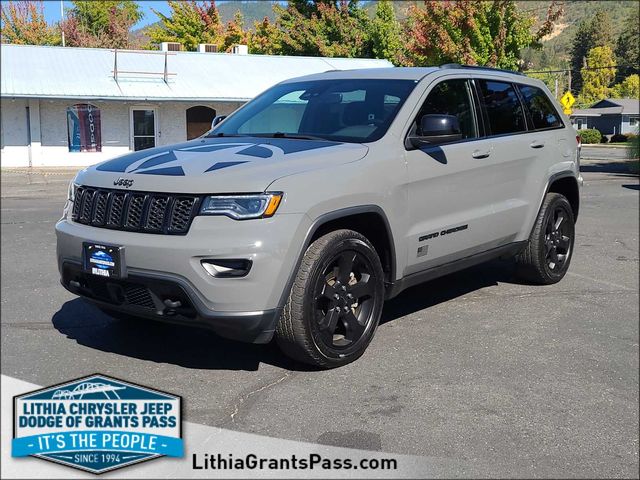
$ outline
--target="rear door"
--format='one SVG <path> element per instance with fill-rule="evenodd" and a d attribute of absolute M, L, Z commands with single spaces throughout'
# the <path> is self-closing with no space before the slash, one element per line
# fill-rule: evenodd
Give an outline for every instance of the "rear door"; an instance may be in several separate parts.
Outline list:
<path fill-rule="evenodd" d="M 550 97 L 550 93 L 535 85 L 518 84 L 517 87 L 526 110 L 530 132 L 527 136 L 528 140 L 528 148 L 536 150 L 537 155 L 535 161 L 530 167 L 526 181 L 524 196 L 530 199 L 531 208 L 526 226 L 530 227 L 537 213 L 545 191 L 548 179 L 559 170 L 572 170 L 576 155 L 576 134 L 574 128 L 566 128 L 559 113 Z"/>
<path fill-rule="evenodd" d="M 492 238 L 497 242 L 504 244 L 526 239 L 528 234 L 523 239 L 526 218 L 536 201 L 529 192 L 529 180 L 539 175 L 540 163 L 536 161 L 549 150 L 547 135 L 529 131 L 530 119 L 524 106 L 516 85 L 508 79 L 479 77 L 474 80 L 482 111 L 486 137 L 491 146 L 491 156 L 487 159 L 486 167 L 492 176 L 492 213 L 490 225 Z"/>

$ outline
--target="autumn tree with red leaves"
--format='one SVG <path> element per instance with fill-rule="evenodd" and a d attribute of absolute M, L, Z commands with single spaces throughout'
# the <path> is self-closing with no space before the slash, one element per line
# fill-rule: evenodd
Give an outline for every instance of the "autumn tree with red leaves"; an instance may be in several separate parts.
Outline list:
<path fill-rule="evenodd" d="M 423 7 L 415 6 L 410 7 L 405 31 L 408 42 L 406 56 L 406 63 L 412 65 L 435 65 L 447 63 L 458 63 L 472 65 L 481 65 L 509 69 L 518 69 L 520 65 L 520 51 L 528 46 L 538 47 L 541 38 L 551 32 L 554 23 L 562 14 L 562 3 L 550 2 L 545 21 L 534 30 L 535 18 L 519 11 L 514 0 L 469 1 L 463 0 L 449 0 L 445 1 L 425 0 Z"/>
<path fill-rule="evenodd" d="M 61 38 L 59 31 L 56 27 L 49 25 L 46 21 L 44 15 L 44 6 L 42 1 L 9 1 L 2 3 L 1 10 L 2 27 L 1 30 L 1 41 L 4 43 L 38 45 L 56 45 L 60 44 Z"/>

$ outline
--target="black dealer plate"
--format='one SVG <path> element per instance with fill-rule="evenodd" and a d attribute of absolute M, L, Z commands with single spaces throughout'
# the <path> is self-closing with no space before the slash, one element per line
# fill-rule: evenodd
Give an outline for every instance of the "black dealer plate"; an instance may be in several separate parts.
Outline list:
<path fill-rule="evenodd" d="M 87 273 L 108 278 L 125 278 L 124 251 L 124 247 L 102 244 L 83 242 L 83 257 L 84 269 Z"/>

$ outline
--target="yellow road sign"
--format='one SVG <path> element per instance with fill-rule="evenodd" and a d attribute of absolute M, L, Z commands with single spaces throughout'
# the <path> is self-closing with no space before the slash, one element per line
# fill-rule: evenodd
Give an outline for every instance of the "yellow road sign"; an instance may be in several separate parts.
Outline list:
<path fill-rule="evenodd" d="M 564 114 L 569 115 L 573 114 L 572 113 L 572 109 L 568 108 L 564 108 L 566 109 L 563 109 Z"/>
<path fill-rule="evenodd" d="M 569 90 L 561 97 L 560 102 L 565 110 L 566 114 L 568 109 L 570 114 L 570 112 L 571 106 L 575 103 L 575 99 Z"/>

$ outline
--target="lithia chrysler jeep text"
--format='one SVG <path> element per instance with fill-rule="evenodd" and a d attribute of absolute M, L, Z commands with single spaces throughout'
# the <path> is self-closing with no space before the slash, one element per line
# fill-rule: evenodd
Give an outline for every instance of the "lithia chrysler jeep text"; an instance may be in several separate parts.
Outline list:
<path fill-rule="evenodd" d="M 340 366 L 358 358 L 372 341 L 385 301 L 412 285 L 498 257 L 514 256 L 521 276 L 532 283 L 553 284 L 565 276 L 573 252 L 575 223 L 579 207 L 579 142 L 573 129 L 541 82 L 516 73 L 484 68 L 447 65 L 431 68 L 392 68 L 328 72 L 285 81 L 262 93 L 195 141 L 138 151 L 82 170 L 72 182 L 63 218 L 57 223 L 57 254 L 62 285 L 115 317 L 141 317 L 209 328 L 224 337 L 263 344 L 274 337 L 287 356 L 322 367 Z"/>

